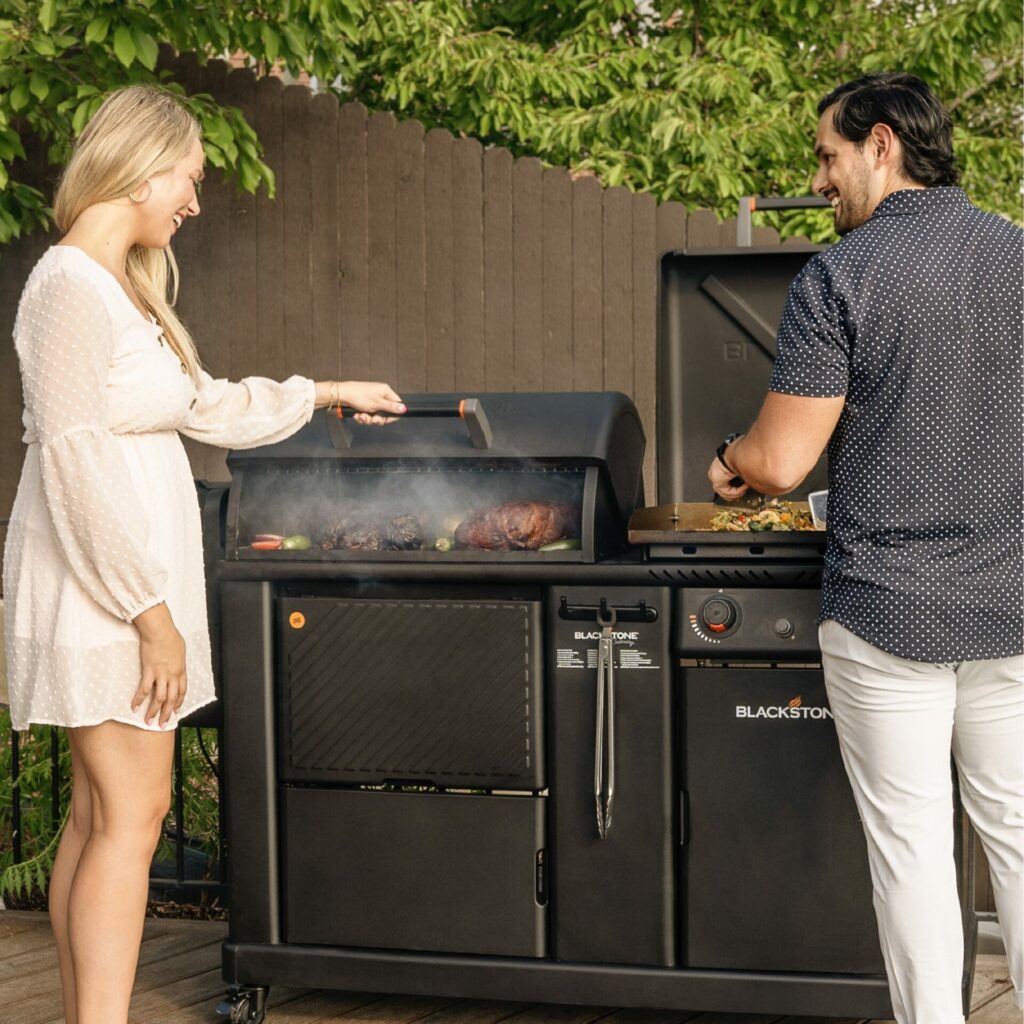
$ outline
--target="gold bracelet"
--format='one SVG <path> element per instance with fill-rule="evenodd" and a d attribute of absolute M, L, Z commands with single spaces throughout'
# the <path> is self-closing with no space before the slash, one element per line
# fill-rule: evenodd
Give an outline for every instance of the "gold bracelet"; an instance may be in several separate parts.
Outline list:
<path fill-rule="evenodd" d="M 342 406 L 340 396 L 340 382 L 336 381 L 331 381 L 331 404 L 338 419 L 343 418 Z"/>

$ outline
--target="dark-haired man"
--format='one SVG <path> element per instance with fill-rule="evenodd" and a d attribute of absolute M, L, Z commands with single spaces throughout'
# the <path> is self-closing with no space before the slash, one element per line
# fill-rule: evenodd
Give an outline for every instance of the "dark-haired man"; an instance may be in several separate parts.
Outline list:
<path fill-rule="evenodd" d="M 828 536 L 819 631 L 826 685 L 846 766 L 866 835 L 880 939 L 899 1024 L 961 1022 L 962 933 L 954 870 L 949 756 L 956 758 L 962 800 L 986 848 L 1017 1006 L 1024 1007 L 1024 625 L 1022 618 L 1024 467 L 1022 232 L 1008 220 L 979 211 L 958 187 L 949 116 L 925 84 L 910 74 L 873 74 L 839 87 L 822 100 L 815 149 L 819 167 L 812 188 L 832 202 L 840 243 L 810 260 L 792 283 L 778 333 L 778 356 L 763 409 L 746 435 L 729 435 L 712 461 L 708 477 L 724 499 L 738 498 L 749 486 L 769 495 L 795 490 L 828 444 L 829 468 Z"/>

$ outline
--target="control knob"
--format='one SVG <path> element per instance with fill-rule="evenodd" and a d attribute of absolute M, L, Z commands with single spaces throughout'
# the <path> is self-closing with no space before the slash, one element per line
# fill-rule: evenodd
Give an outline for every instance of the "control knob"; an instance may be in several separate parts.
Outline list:
<path fill-rule="evenodd" d="M 775 621 L 774 630 L 777 636 L 781 639 L 786 639 L 792 636 L 794 632 L 794 627 L 791 621 L 785 618 L 781 618 Z"/>
<path fill-rule="evenodd" d="M 720 634 L 727 632 L 734 626 L 737 620 L 737 608 L 733 601 L 725 597 L 715 597 L 706 601 L 701 609 L 700 616 L 703 626 L 713 633 Z"/>

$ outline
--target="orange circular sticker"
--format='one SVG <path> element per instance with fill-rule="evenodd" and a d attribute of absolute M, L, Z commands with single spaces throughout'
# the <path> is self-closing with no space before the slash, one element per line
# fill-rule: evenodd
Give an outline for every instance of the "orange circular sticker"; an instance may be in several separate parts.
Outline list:
<path fill-rule="evenodd" d="M 305 624 L 305 616 L 300 612 L 296 611 L 291 613 L 288 620 L 293 629 L 301 629 Z"/>

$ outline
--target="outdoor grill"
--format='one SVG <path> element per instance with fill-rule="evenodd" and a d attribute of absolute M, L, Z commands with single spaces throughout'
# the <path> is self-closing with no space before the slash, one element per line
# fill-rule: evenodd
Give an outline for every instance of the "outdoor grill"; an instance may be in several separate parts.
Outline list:
<path fill-rule="evenodd" d="M 822 680 L 815 627 L 824 548 L 822 533 L 714 534 L 691 528 L 696 503 L 711 497 L 694 475 L 666 475 L 658 508 L 643 509 L 644 432 L 632 402 L 620 394 L 477 394 L 470 396 L 407 396 L 415 415 L 386 428 L 361 427 L 323 411 L 288 442 L 230 455 L 231 489 L 206 492 L 208 557 L 215 566 L 231 912 L 222 968 L 232 991 L 223 1008 L 237 1020 L 261 1020 L 268 986 L 281 985 L 605 1005 L 875 1018 L 892 1016 L 872 906 L 864 840 L 842 765 Z M 957 861 L 966 922 L 965 1001 L 970 995 L 975 934 L 970 872 L 963 856 Z M 663 305 L 683 301 L 691 254 L 669 254 L 663 269 Z M 746 330 L 733 316 L 695 336 L 678 327 L 676 360 L 687 365 L 686 347 L 724 345 L 723 330 Z M 775 288 L 773 310 L 749 308 L 765 323 L 778 316 L 784 291 Z M 731 413 L 730 430 L 757 412 L 747 404 Z M 727 263 L 716 256 L 715 277 L 731 290 Z M 684 420 L 669 398 L 660 415 Z"/>

